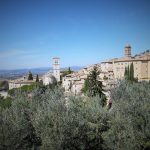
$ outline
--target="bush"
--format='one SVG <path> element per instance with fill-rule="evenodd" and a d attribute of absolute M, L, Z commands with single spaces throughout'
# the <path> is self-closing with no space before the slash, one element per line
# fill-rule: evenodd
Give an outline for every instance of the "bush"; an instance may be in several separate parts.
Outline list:
<path fill-rule="evenodd" d="M 18 92 L 12 98 L 12 102 L 10 107 L 5 109 L 0 109 L 0 149 L 39 149 L 43 150 L 47 149 L 58 150 L 75 150 L 79 149 L 84 150 L 121 150 L 146 150 L 150 148 L 150 135 L 149 131 L 150 121 L 150 92 L 149 94 L 150 86 L 148 83 L 137 83 L 121 82 L 116 88 L 111 91 L 111 96 L 113 101 L 112 108 L 108 110 L 107 108 L 102 106 L 101 99 L 99 96 L 95 97 L 87 97 L 75 96 L 65 97 L 63 89 L 57 86 L 52 89 L 47 87 L 46 89 L 41 88 L 37 88 L 32 91 L 32 98 L 28 99 L 25 93 Z"/>
<path fill-rule="evenodd" d="M 11 105 L 11 99 L 12 98 L 8 97 L 4 99 L 4 98 L 0 96 L 0 107 L 6 109 L 4 108 L 9 108 Z"/>
<path fill-rule="evenodd" d="M 149 130 L 150 124 L 150 93 L 147 91 L 150 91 L 150 85 L 147 83 L 131 83 L 122 81 L 118 87 L 112 90 L 112 99 L 113 103 L 111 111 L 111 117 L 109 126 L 109 130 L 107 132 L 103 133 L 103 137 L 107 148 L 110 149 L 120 149 L 124 150 L 129 149 L 138 149 L 145 150 L 150 148 L 150 134 Z"/>
<path fill-rule="evenodd" d="M 19 88 L 14 88 L 8 91 L 8 93 L 10 96 L 14 96 L 16 93 L 20 92 L 25 93 L 23 92 L 28 93 L 29 93 L 33 91 L 34 89 L 41 88 L 47 88 L 40 83 L 41 82 L 35 82 L 37 83 L 33 83 L 30 85 L 25 85 Z"/>

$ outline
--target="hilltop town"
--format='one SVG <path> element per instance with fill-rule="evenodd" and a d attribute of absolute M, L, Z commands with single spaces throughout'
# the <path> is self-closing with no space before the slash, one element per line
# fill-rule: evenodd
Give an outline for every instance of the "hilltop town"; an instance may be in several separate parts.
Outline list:
<path fill-rule="evenodd" d="M 150 79 L 150 50 L 148 50 L 140 54 L 136 54 L 135 56 L 132 56 L 132 50 L 131 45 L 127 44 L 124 49 L 124 56 L 120 58 L 115 58 L 85 67 L 84 68 L 79 70 L 80 71 L 73 72 L 62 77 L 61 78 L 62 73 L 60 70 L 60 58 L 58 57 L 54 57 L 52 62 L 52 67 L 53 69 L 49 71 L 45 74 L 39 76 L 39 81 L 44 85 L 48 85 L 53 83 L 57 81 L 59 83 L 61 79 L 62 86 L 65 90 L 66 94 L 70 93 L 77 94 L 81 94 L 83 89 L 84 83 L 87 77 L 95 65 L 99 69 L 100 73 L 98 79 L 98 80 L 102 82 L 105 89 L 107 91 L 114 87 L 117 83 L 119 79 L 120 80 L 124 79 L 125 70 L 132 64 L 133 64 L 134 68 L 134 78 L 140 82 L 141 81 L 149 81 Z M 13 80 L 9 80 L 9 90 L 14 89 L 12 88 L 17 88 L 21 87 L 25 85 L 30 85 L 36 82 L 36 76 L 34 75 L 32 80 L 28 80 L 28 76 L 24 76 L 20 78 Z"/>
<path fill-rule="evenodd" d="M 62 81 L 63 84 L 62 84 L 65 89 L 65 91 L 69 92 L 70 91 L 76 94 L 76 93 L 80 93 L 83 86 L 84 82 L 88 75 L 91 70 L 92 70 L 93 66 L 97 66 L 99 68 L 100 72 L 99 76 L 99 80 L 102 81 L 104 86 L 108 89 L 112 88 L 116 84 L 118 80 L 120 80 L 124 79 L 125 69 L 129 67 L 133 62 L 134 70 L 134 78 L 135 78 L 139 81 L 149 81 L 150 79 L 150 50 L 148 50 L 140 54 L 138 54 L 134 56 L 132 56 L 131 52 L 131 47 L 128 43 L 125 47 L 124 52 L 124 57 L 120 58 L 116 58 L 86 67 L 77 72 L 70 74 L 64 77 Z"/>

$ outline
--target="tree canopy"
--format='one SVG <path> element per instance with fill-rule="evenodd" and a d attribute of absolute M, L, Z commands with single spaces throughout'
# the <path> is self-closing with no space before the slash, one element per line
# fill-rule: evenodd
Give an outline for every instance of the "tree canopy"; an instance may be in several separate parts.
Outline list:
<path fill-rule="evenodd" d="M 36 82 L 39 82 L 39 78 L 37 73 L 36 78 Z"/>
<path fill-rule="evenodd" d="M 33 76 L 31 72 L 29 72 L 28 76 L 28 80 L 33 80 Z"/>
<path fill-rule="evenodd" d="M 127 68 L 126 66 L 125 69 L 124 76 L 127 81 L 131 81 L 132 82 L 137 80 L 136 78 L 135 80 L 134 73 L 134 66 L 132 62 L 129 67 L 129 64 Z"/>
<path fill-rule="evenodd" d="M 57 86 L 53 90 L 49 88 L 44 90 L 39 88 L 32 90 L 33 97 L 29 99 L 25 94 L 17 92 L 12 98 L 11 106 L 4 109 L 0 109 L 0 149 L 26 149 L 31 150 L 36 149 L 43 150 L 47 149 L 58 150 L 105 150 L 146 150 L 150 149 L 150 134 L 149 130 L 150 124 L 150 84 L 145 82 L 140 83 L 123 81 L 117 85 L 114 89 L 111 90 L 112 106 L 109 110 L 104 107 L 100 104 L 100 99 L 98 96 L 94 97 L 70 96 L 66 98 L 63 89 Z"/>
<path fill-rule="evenodd" d="M 83 90 L 82 90 L 83 92 L 89 94 L 87 95 L 92 97 L 94 96 L 99 95 L 100 98 L 103 94 L 103 86 L 101 81 L 99 81 L 99 76 L 100 72 L 98 68 L 99 67 L 94 66 L 93 69 L 87 77 L 87 79 L 85 81 Z"/>

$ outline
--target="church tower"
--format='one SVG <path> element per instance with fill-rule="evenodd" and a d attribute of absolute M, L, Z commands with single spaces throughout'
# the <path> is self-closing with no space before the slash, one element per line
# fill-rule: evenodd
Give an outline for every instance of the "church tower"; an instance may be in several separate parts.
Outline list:
<path fill-rule="evenodd" d="M 131 47 L 128 43 L 125 47 L 125 57 L 131 57 Z"/>
<path fill-rule="evenodd" d="M 60 80 L 60 58 L 58 57 L 54 57 L 53 60 L 53 75 L 59 83 Z"/>

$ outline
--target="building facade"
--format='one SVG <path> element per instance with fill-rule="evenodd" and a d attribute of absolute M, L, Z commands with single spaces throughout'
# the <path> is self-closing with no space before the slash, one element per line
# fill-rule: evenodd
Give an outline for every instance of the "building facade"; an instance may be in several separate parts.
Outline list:
<path fill-rule="evenodd" d="M 84 83 L 88 75 L 95 65 L 92 65 L 88 66 L 82 69 L 77 72 L 75 72 L 71 74 L 67 75 L 64 77 L 63 77 L 62 81 L 62 85 L 64 88 L 66 93 L 71 93 L 69 92 L 76 94 L 74 95 L 79 94 L 81 94 L 82 88 L 83 90 Z M 97 63 L 96 65 L 98 66 Z"/>
<path fill-rule="evenodd" d="M 53 60 L 53 75 L 59 83 L 60 80 L 60 58 L 58 57 L 54 57 Z"/>
<path fill-rule="evenodd" d="M 9 90 L 13 89 L 14 88 L 19 88 L 25 85 L 30 85 L 34 83 L 36 79 L 37 78 L 33 78 L 33 80 L 28 80 L 28 78 L 29 77 L 26 76 L 22 77 L 18 79 L 14 80 L 10 80 L 9 83 Z"/>
<path fill-rule="evenodd" d="M 118 78 L 119 80 L 124 78 L 125 70 L 125 68 L 130 67 L 131 63 L 133 63 L 134 69 L 134 78 L 137 78 L 139 82 L 140 81 L 144 81 L 142 80 L 149 81 L 150 79 L 150 50 L 148 50 L 140 54 L 133 56 L 132 55 L 132 49 L 130 45 L 128 43 L 125 47 L 124 52 L 124 57 L 120 58 L 116 58 L 106 61 L 102 62 L 99 64 L 88 66 L 75 73 L 70 74 L 64 77 L 62 81 L 62 85 L 64 88 L 66 92 L 71 92 L 75 94 L 77 94 L 81 93 L 81 91 L 84 85 L 84 82 L 88 75 L 95 65 L 99 68 L 100 72 L 99 79 L 103 84 L 105 89 L 108 90 L 112 88 L 118 83 Z"/>
<path fill-rule="evenodd" d="M 108 61 L 102 62 L 103 66 L 105 64 L 109 64 L 110 67 L 111 65 L 114 74 L 114 78 L 116 79 L 120 79 L 124 78 L 125 68 L 130 67 L 131 63 L 133 63 L 134 69 L 134 77 L 138 79 L 139 81 L 146 80 L 144 81 L 149 81 L 150 79 L 150 50 L 148 50 L 140 54 L 133 56 L 131 54 L 131 47 L 130 45 L 126 45 L 124 50 L 125 56 L 121 58 L 116 58 Z"/>
<path fill-rule="evenodd" d="M 44 85 L 48 85 L 53 83 L 57 81 L 58 83 L 60 80 L 60 58 L 58 57 L 54 57 L 52 60 L 52 64 L 53 70 L 48 72 L 45 74 L 44 74 L 42 78 L 43 82 Z"/>

